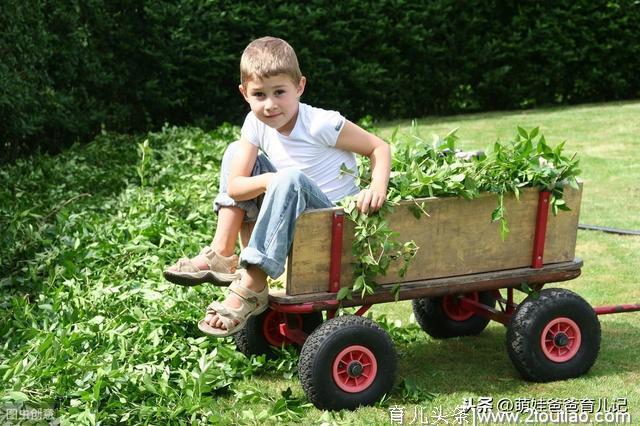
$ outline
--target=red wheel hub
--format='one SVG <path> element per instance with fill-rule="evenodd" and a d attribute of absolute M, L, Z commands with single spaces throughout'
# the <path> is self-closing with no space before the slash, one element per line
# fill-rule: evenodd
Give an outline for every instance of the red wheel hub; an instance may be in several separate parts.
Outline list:
<path fill-rule="evenodd" d="M 451 320 L 458 321 L 465 321 L 471 318 L 475 315 L 475 311 L 467 309 L 461 306 L 458 301 L 458 297 L 454 295 L 445 295 L 442 300 L 442 307 L 444 312 Z M 479 296 L 477 292 L 473 292 L 475 293 L 466 294 L 463 296 L 476 302 L 480 301 L 479 300 Z"/>
<path fill-rule="evenodd" d="M 552 361 L 560 363 L 569 361 L 574 357 L 580 348 L 581 344 L 581 334 L 579 326 L 571 319 L 564 317 L 559 317 L 549 322 L 544 329 L 542 333 L 540 342 L 542 351 L 546 357 Z"/>
<path fill-rule="evenodd" d="M 332 371 L 333 378 L 338 387 L 344 391 L 350 393 L 355 393 L 360 392 L 368 388 L 374 382 L 377 372 L 377 362 L 375 356 L 368 348 L 358 345 L 352 345 L 342 350 L 336 357 L 333 362 Z"/>
<path fill-rule="evenodd" d="M 287 323 L 292 328 L 302 329 L 303 325 L 303 320 L 300 314 L 287 314 L 273 310 L 269 310 L 264 319 L 262 326 L 264 336 L 267 342 L 272 346 L 281 347 L 283 344 L 288 345 L 293 343 L 292 341 L 280 333 L 280 324 Z"/>

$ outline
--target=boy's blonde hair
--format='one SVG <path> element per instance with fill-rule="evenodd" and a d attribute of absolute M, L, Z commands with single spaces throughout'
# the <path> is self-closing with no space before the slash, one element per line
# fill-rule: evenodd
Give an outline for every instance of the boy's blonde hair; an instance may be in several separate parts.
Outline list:
<path fill-rule="evenodd" d="M 245 49 L 242 55 L 240 63 L 240 68 L 241 84 L 246 88 L 248 82 L 270 77 L 280 74 L 284 74 L 290 77 L 295 85 L 299 84 L 302 76 L 294 49 L 285 41 L 281 39 L 273 37 L 262 37 L 251 42 Z"/>

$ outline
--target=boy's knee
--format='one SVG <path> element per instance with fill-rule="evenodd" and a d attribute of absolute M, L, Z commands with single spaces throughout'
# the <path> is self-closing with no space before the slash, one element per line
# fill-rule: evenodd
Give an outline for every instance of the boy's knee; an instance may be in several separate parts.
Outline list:
<path fill-rule="evenodd" d="M 306 177 L 303 172 L 297 169 L 293 168 L 287 168 L 276 173 L 271 184 L 276 187 L 288 188 L 291 187 L 299 187 L 301 183 Z"/>

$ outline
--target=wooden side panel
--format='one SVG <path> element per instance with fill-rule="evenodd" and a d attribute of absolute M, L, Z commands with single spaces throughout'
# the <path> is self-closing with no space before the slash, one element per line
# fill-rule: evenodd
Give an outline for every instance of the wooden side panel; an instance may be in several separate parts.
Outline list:
<path fill-rule="evenodd" d="M 544 263 L 553 263 L 568 260 L 573 260 L 575 256 L 575 250 L 577 239 L 578 224 L 581 205 L 582 189 L 582 184 L 580 184 L 580 190 L 575 190 L 569 187 L 565 187 L 564 192 L 564 198 L 571 211 L 560 211 L 556 217 L 550 211 L 547 232 L 547 237 L 545 242 Z"/>
<path fill-rule="evenodd" d="M 538 198 L 538 189 L 528 188 L 521 192 L 519 201 L 512 197 L 505 198 L 506 216 L 511 231 L 505 241 L 500 238 L 499 223 L 491 223 L 491 214 L 497 204 L 497 196 L 486 194 L 477 199 L 469 200 L 454 197 L 448 198 L 429 198 L 423 200 L 429 215 L 416 219 L 409 209 L 413 202 L 402 202 L 389 218 L 391 228 L 400 233 L 400 241 L 414 240 L 420 248 L 415 259 L 404 277 L 399 277 L 400 263 L 391 266 L 387 274 L 376 281 L 380 284 L 386 284 L 526 267 L 531 264 Z M 331 219 L 334 209 L 324 209 L 305 213 L 301 216 L 296 227 L 296 234 L 288 261 L 286 282 L 287 294 L 292 295 L 326 291 L 328 287 L 331 244 Z M 574 260 L 581 191 L 565 188 L 565 198 L 572 211 L 549 216 L 544 256 L 544 264 Z M 341 287 L 352 285 L 353 280 L 352 256 L 353 224 L 345 220 L 341 274 Z"/>

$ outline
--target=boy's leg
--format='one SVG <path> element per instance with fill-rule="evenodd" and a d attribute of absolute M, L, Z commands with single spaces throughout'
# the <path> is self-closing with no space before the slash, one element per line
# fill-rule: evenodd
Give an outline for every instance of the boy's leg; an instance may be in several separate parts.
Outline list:
<path fill-rule="evenodd" d="M 233 156 L 237 150 L 237 141 L 227 147 L 222 160 L 220 175 L 220 185 L 218 194 L 214 201 L 214 210 L 219 214 L 213 242 L 192 259 L 182 258 L 177 263 L 166 270 L 164 274 L 165 278 L 174 283 L 184 285 L 195 285 L 204 282 L 212 282 L 218 284 L 226 284 L 237 278 L 236 269 L 238 259 L 234 252 L 236 240 L 239 232 L 244 221 L 255 221 L 259 209 L 257 200 L 252 200 L 237 202 L 230 197 L 227 192 L 228 177 Z M 268 172 L 276 172 L 275 166 L 263 155 L 259 155 L 251 175 L 256 175 Z"/>
<path fill-rule="evenodd" d="M 214 238 L 210 246 L 214 252 L 223 257 L 230 258 L 234 257 L 236 237 L 240 231 L 245 215 L 245 211 L 238 207 L 221 207 L 218 212 L 218 218 Z M 198 269 L 205 270 L 209 268 L 209 258 L 204 254 L 199 254 L 190 260 Z M 237 260 L 233 263 L 237 264 Z"/>
<path fill-rule="evenodd" d="M 239 237 L 241 250 L 248 246 L 249 241 L 255 225 L 255 221 L 253 222 L 243 222 L 240 229 L 240 233 Z"/>
<path fill-rule="evenodd" d="M 256 293 L 265 291 L 267 275 L 276 278 L 284 272 L 284 265 L 293 240 L 296 220 L 305 209 L 324 208 L 334 206 L 331 202 L 315 183 L 298 170 L 293 168 L 277 172 L 265 196 L 253 231 L 247 247 L 241 253 L 240 264 L 246 267 L 247 273 L 242 276 L 241 285 Z M 206 315 L 204 322 L 214 328 L 224 330 L 225 326 L 217 313 L 211 313 Z M 223 303 L 223 306 L 235 309 L 242 307 L 243 301 L 232 292 Z"/>
<path fill-rule="evenodd" d="M 245 211 L 239 207 L 228 207 L 221 207 L 218 212 L 218 217 L 215 234 L 211 246 L 216 252 L 223 256 L 232 256 L 235 251 L 235 244 L 245 217 Z"/>
<path fill-rule="evenodd" d="M 277 278 L 284 272 L 285 264 L 294 236 L 296 219 L 306 210 L 332 207 L 333 204 L 316 183 L 299 170 L 291 168 L 276 173 L 266 193 L 253 231 L 248 246 L 241 252 L 240 264 L 244 266 L 249 265 L 257 265 L 271 278 Z"/>

